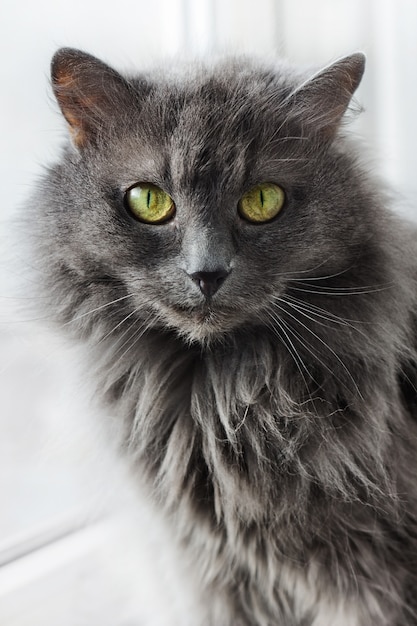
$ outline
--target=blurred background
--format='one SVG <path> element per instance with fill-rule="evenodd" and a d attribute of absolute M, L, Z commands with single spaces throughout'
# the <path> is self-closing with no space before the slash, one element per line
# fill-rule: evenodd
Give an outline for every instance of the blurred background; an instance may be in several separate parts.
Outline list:
<path fill-rule="evenodd" d="M 417 143 L 417 92 L 415 70 L 417 55 L 417 3 L 413 0 L 191 0 L 122 0 L 111 4 L 93 0 L 20 0 L 2 0 L 0 7 L 0 142 L 1 215 L 0 224 L 0 618 L 1 626 L 72 626 L 79 624 L 107 626 L 150 625 L 172 626 L 173 620 L 155 617 L 151 603 L 160 596 L 150 582 L 149 558 L 165 588 L 165 603 L 171 608 L 178 600 L 174 582 L 167 582 L 165 568 L 154 563 L 160 539 L 151 512 L 133 506 L 127 475 L 103 442 L 85 389 L 72 364 L 72 350 L 49 332 L 47 323 L 39 324 L 24 293 L 30 279 L 29 263 L 17 228 L 10 223 L 25 217 L 25 206 L 31 202 L 31 190 L 44 165 L 53 162 L 66 131 L 49 86 L 49 60 L 59 46 L 83 48 L 121 70 L 140 69 L 165 60 L 168 66 L 183 58 L 242 52 L 273 59 L 283 57 L 304 65 L 320 65 L 357 50 L 367 53 L 367 73 L 356 97 L 366 110 L 355 123 L 354 131 L 364 137 L 374 170 L 393 187 L 398 211 L 417 221 L 417 185 L 415 147 Z"/>

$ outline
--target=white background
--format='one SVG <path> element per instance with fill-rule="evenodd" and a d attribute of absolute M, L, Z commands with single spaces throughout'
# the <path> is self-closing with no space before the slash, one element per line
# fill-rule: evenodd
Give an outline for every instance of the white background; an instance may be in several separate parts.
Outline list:
<path fill-rule="evenodd" d="M 366 51 L 369 64 L 357 98 L 366 109 L 355 129 L 365 137 L 372 159 L 372 168 L 393 186 L 398 210 L 413 219 L 417 219 L 416 197 L 417 93 L 415 69 L 417 57 L 417 3 L 413 0 L 241 0 L 122 0 L 109 4 L 96 0 L 0 0 L 0 141 L 1 253 L 0 266 L 0 556 L 24 554 L 60 529 L 65 533 L 75 529 L 82 519 L 100 520 L 105 511 L 131 511 L 129 494 L 124 493 L 125 480 L 99 438 L 84 393 L 72 372 L 68 350 L 28 320 L 33 316 L 25 299 L 25 282 L 30 274 L 23 244 L 10 227 L 10 220 L 24 219 L 34 181 L 44 165 L 53 161 L 66 130 L 50 91 L 48 74 L 51 55 L 60 46 L 79 47 L 102 58 L 120 70 L 145 67 L 164 58 L 169 65 L 183 57 L 242 52 L 274 58 L 281 55 L 297 63 L 319 65 L 356 50 Z M 36 552 L 37 561 L 22 559 L 12 575 L 10 565 L 0 569 L 0 622 L 2 626 L 75 625 L 72 613 L 79 604 L 78 569 L 68 568 L 54 580 L 58 605 L 48 593 L 41 604 L 42 590 L 34 584 L 51 553 L 46 550 Z M 111 535 L 114 551 L 125 555 L 126 545 L 117 544 L 119 521 L 97 529 L 85 544 L 99 546 Z M 88 553 L 82 570 L 87 580 L 94 575 L 97 558 Z M 88 625 L 107 624 L 95 604 Z M 28 615 L 30 590 L 42 608 Z M 104 574 L 96 580 L 95 593 L 100 595 L 106 584 Z M 58 609 L 66 606 L 66 622 Z M 83 552 L 84 540 L 80 535 L 79 551 Z M 101 555 L 105 562 L 113 562 L 112 558 Z M 128 527 L 134 516 L 128 513 Z M 120 626 L 110 619 L 109 626 Z M 107 571 L 101 562 L 100 571 Z"/>

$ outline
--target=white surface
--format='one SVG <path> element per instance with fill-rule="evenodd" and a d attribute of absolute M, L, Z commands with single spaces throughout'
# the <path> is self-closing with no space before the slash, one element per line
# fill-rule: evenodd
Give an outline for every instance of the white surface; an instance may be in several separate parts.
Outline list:
<path fill-rule="evenodd" d="M 368 67 L 359 96 L 367 111 L 360 121 L 360 128 L 380 156 L 380 172 L 398 187 L 398 197 L 403 213 L 416 217 L 415 147 L 417 143 L 417 90 L 415 76 L 417 5 L 414 0 L 207 0 L 119 0 L 109 5 L 98 0 L 2 0 L 0 7 L 0 74 L 2 87 L 0 101 L 0 186 L 1 192 L 0 247 L 0 544 L 6 547 L 40 527 L 83 509 L 94 522 L 106 510 L 124 508 L 123 482 L 113 477 L 119 472 L 92 424 L 91 409 L 71 372 L 67 351 L 61 345 L 29 324 L 24 291 L 15 301 L 11 292 L 28 274 L 27 259 L 18 237 L 12 246 L 17 263 L 12 266 L 3 254 L 11 239 L 7 218 L 25 217 L 25 205 L 30 202 L 31 189 L 41 167 L 55 159 L 65 128 L 50 92 L 48 75 L 51 55 L 62 45 L 81 47 L 121 69 L 147 65 L 153 60 L 179 53 L 204 55 L 211 51 L 246 52 L 274 57 L 279 53 L 303 64 L 318 64 L 360 48 L 368 54 Z M 100 525 L 28 556 L 0 571 L 0 625 L 5 626 L 123 626 L 109 609 L 119 606 L 119 618 L 128 620 L 138 607 L 145 625 L 153 624 L 153 610 L 145 610 L 147 595 L 157 601 L 158 593 L 148 592 L 150 580 L 161 578 L 161 573 L 143 565 L 141 555 L 153 556 L 143 541 L 148 532 L 135 526 L 135 514 L 126 513 L 125 521 Z M 175 586 L 165 581 L 167 598 Z M 165 626 L 184 626 L 183 622 L 167 621 Z M 123 568 L 123 558 L 129 552 L 129 568 Z M 47 569 L 56 557 L 54 568 Z"/>
<path fill-rule="evenodd" d="M 173 555 L 164 543 L 162 526 L 143 513 L 139 514 L 133 509 L 92 524 L 0 569 L 0 625 L 5 626 L 199 626 L 193 616 L 195 608 L 192 604 L 193 590 L 186 579 L 180 563 L 173 564 Z"/>

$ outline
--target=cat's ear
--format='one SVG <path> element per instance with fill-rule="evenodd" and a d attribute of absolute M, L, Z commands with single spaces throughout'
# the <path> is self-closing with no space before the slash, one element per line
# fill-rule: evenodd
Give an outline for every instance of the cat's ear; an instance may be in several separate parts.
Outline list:
<path fill-rule="evenodd" d="M 72 138 L 75 145 L 80 148 L 95 140 L 108 119 L 128 103 L 125 101 L 131 97 L 128 83 L 121 75 L 101 61 L 86 53 L 70 48 L 62 48 L 56 52 L 52 60 L 51 69 L 51 74 L 53 89 L 62 112 L 70 127 Z"/>
<path fill-rule="evenodd" d="M 357 53 L 340 59 L 332 64 L 319 71 L 299 86 L 290 96 L 294 109 L 302 124 L 310 128 L 314 131 L 329 138 L 333 136 L 340 124 L 342 118 L 348 107 L 353 95 L 360 83 L 365 67 L 365 54 Z"/>

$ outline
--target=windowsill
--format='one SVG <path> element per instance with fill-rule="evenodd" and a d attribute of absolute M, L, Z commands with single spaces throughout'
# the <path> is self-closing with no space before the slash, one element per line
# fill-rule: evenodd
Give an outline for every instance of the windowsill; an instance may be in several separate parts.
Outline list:
<path fill-rule="evenodd" d="M 6 626 L 197 626 L 195 599 L 198 594 L 194 581 L 188 577 L 181 553 L 177 552 L 170 535 L 161 520 L 154 517 L 153 510 L 143 502 L 141 507 L 128 503 L 112 514 L 83 526 L 79 518 L 73 517 L 54 529 L 32 536 L 29 554 L 19 556 L 0 567 L 0 625 Z M 2 556 L 12 557 L 12 546 Z"/>
<path fill-rule="evenodd" d="M 132 565 L 125 551 L 125 535 L 131 531 L 130 522 L 127 517 L 120 516 L 101 520 L 87 526 L 75 528 L 76 520 L 68 520 L 68 524 L 55 529 L 55 537 L 46 533 L 31 538 L 32 545 L 29 553 L 5 564 L 0 569 L 0 623 L 4 626 L 135 626 L 142 623 L 138 603 L 128 580 L 124 580 L 122 563 L 128 570 Z M 36 550 L 35 539 L 39 542 L 47 540 L 47 544 Z M 13 553 L 9 549 L 9 558 Z M 61 536 L 56 536 L 60 529 Z"/>

